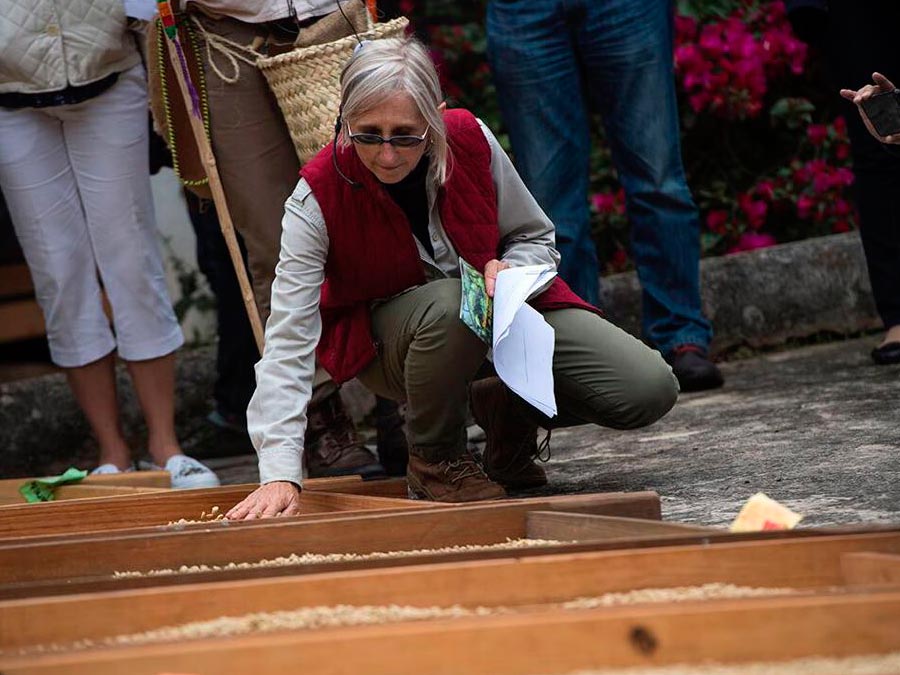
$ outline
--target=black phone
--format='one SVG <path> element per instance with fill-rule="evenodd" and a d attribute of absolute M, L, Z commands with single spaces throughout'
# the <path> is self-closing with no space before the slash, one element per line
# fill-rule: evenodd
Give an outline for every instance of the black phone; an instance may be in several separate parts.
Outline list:
<path fill-rule="evenodd" d="M 883 92 L 862 101 L 861 105 L 875 130 L 882 137 L 894 134 L 900 133 L 900 90 L 894 89 L 893 91 Z"/>

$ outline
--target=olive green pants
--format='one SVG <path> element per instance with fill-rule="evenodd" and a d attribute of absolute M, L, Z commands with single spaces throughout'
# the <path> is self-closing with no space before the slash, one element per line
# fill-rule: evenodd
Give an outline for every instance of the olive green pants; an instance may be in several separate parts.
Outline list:
<path fill-rule="evenodd" d="M 377 395 L 408 403 L 407 430 L 412 451 L 433 462 L 451 458 L 464 451 L 468 400 L 468 385 L 485 362 L 487 347 L 459 318 L 461 285 L 458 279 L 439 279 L 409 291 L 372 309 L 373 333 L 379 348 L 379 357 L 358 376 L 362 383 Z M 660 354 L 594 313 L 579 308 L 547 311 L 542 315 L 554 329 L 556 335 L 553 369 L 558 415 L 551 420 L 517 397 L 521 411 L 544 428 L 557 428 L 591 423 L 617 429 L 633 429 L 653 423 L 671 409 L 678 396 L 678 382 Z"/>

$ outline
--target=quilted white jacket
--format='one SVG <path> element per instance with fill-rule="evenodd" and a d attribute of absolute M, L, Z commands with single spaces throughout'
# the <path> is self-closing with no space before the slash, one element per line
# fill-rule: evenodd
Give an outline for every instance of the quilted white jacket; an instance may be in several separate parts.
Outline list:
<path fill-rule="evenodd" d="M 122 0 L 0 0 L 0 92 L 37 93 L 59 91 L 69 85 L 84 85 L 101 79 L 114 72 L 121 72 L 139 63 L 140 56 L 131 32 L 126 29 L 126 19 Z"/>

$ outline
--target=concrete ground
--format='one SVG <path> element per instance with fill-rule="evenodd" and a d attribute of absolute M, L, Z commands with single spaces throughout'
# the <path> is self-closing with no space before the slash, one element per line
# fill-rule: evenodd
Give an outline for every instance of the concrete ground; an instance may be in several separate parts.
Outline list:
<path fill-rule="evenodd" d="M 552 433 L 552 458 L 546 466 L 551 483 L 545 488 L 528 494 L 568 494 L 588 492 L 654 490 L 661 494 L 665 519 L 716 525 L 728 525 L 748 497 L 761 490 L 805 516 L 804 525 L 862 522 L 900 522 L 900 366 L 874 366 L 867 354 L 876 340 L 872 337 L 780 352 L 725 364 L 726 387 L 715 391 L 682 395 L 674 409 L 658 423 L 641 431 L 621 432 L 586 426 Z M 257 481 L 255 455 L 209 460 L 227 484 Z"/>

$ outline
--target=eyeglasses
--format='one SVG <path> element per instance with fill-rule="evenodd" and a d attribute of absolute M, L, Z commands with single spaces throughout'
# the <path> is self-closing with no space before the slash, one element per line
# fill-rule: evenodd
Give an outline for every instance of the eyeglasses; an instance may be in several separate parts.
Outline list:
<path fill-rule="evenodd" d="M 353 133 L 348 123 L 349 137 L 351 141 L 358 144 L 371 146 L 375 145 L 379 146 L 386 143 L 398 148 L 411 148 L 419 145 L 425 141 L 430 126 L 426 127 L 425 133 L 420 136 L 414 135 L 399 135 L 386 138 L 378 134 L 366 133 Z"/>

